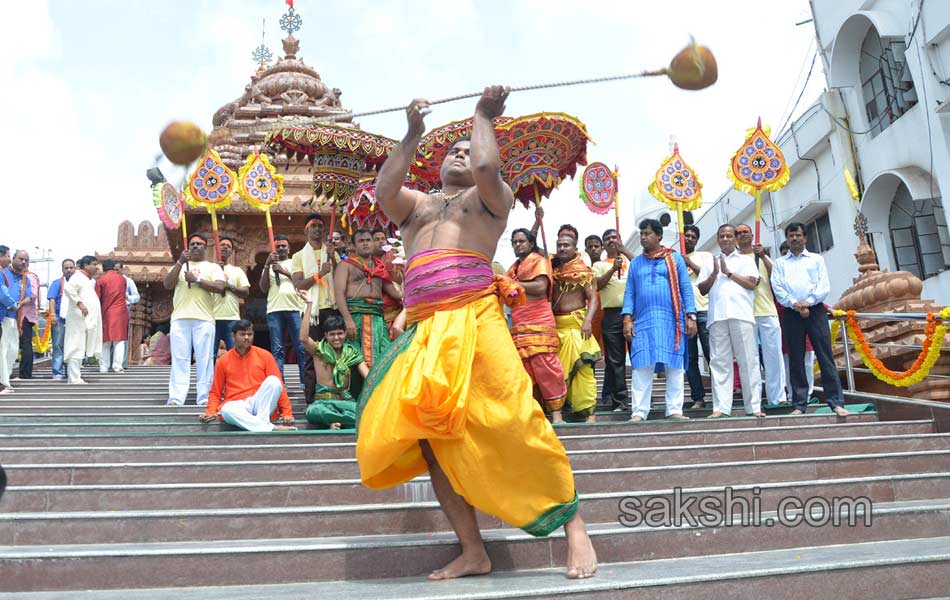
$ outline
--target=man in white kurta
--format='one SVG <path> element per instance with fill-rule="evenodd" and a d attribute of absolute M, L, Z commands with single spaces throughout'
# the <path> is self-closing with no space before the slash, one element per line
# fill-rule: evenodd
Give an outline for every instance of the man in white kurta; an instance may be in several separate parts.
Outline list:
<path fill-rule="evenodd" d="M 206 405 L 213 378 L 213 345 L 215 337 L 215 320 L 214 311 L 217 297 L 225 290 L 224 274 L 219 265 L 205 260 L 207 240 L 203 234 L 196 233 L 189 236 L 188 247 L 165 277 L 163 283 L 165 288 L 174 290 L 170 329 L 171 365 L 168 406 L 183 406 L 189 390 L 191 358 L 194 352 L 196 375 L 196 404 L 200 406 Z"/>
<path fill-rule="evenodd" d="M 100 267 L 95 257 L 86 255 L 77 262 L 77 270 L 63 286 L 63 300 L 65 304 L 66 324 L 64 340 L 64 361 L 67 366 L 68 384 L 85 384 L 81 377 L 82 358 L 99 355 L 102 347 L 102 334 L 101 309 L 93 278 Z"/>
<path fill-rule="evenodd" d="M 754 291 L 759 279 L 754 259 L 740 253 L 736 245 L 735 228 L 731 225 L 722 225 L 717 233 L 717 239 L 721 252 L 711 263 L 704 265 L 698 277 L 698 291 L 709 296 L 708 321 L 710 352 L 710 367 L 713 391 L 713 412 L 710 417 L 715 418 L 730 415 L 732 410 L 733 390 L 732 360 L 734 355 L 738 365 L 742 387 L 743 402 L 746 415 L 765 416 L 761 409 L 761 380 L 754 329 L 755 322 L 753 309 Z"/>

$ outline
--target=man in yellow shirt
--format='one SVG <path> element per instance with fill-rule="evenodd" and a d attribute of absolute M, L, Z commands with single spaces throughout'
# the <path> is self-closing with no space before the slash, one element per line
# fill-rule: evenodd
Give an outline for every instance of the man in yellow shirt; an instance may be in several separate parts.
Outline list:
<path fill-rule="evenodd" d="M 689 383 L 692 402 L 691 409 L 703 409 L 706 391 L 699 368 L 699 350 L 700 344 L 708 366 L 710 354 L 709 343 L 709 335 L 707 327 L 708 305 L 708 296 L 700 293 L 698 287 L 697 278 L 704 265 L 713 263 L 713 255 L 708 252 L 695 250 L 700 236 L 700 229 L 696 226 L 691 224 L 684 226 L 684 237 L 686 252 L 684 259 L 687 266 L 691 283 L 693 287 L 694 302 L 696 310 L 697 335 L 688 338 L 688 358 L 687 379 Z"/>
<path fill-rule="evenodd" d="M 295 288 L 292 277 L 292 260 L 289 253 L 289 241 L 286 235 L 278 234 L 274 236 L 276 252 L 269 255 L 262 270 L 259 284 L 262 291 L 267 294 L 267 320 L 271 351 L 278 365 L 282 379 L 284 375 L 285 351 L 285 336 L 289 336 L 296 350 L 296 359 L 301 382 L 304 378 L 304 350 L 298 336 L 304 305 Z"/>
<path fill-rule="evenodd" d="M 169 398 L 166 405 L 183 406 L 189 390 L 190 368 L 192 353 L 194 353 L 196 369 L 197 406 L 206 405 L 213 378 L 213 341 L 215 337 L 215 299 L 224 289 L 224 273 L 217 264 L 205 260 L 207 239 L 203 233 L 193 233 L 188 240 L 188 250 L 184 251 L 165 277 L 163 282 L 165 289 L 174 290 L 172 315 L 169 335 L 172 359 L 169 386 Z"/>
<path fill-rule="evenodd" d="M 291 269 L 294 285 L 299 290 L 309 290 L 309 296 L 312 301 L 311 312 L 301 317 L 310 321 L 309 337 L 319 342 L 323 336 L 318 324 L 336 308 L 332 273 L 339 258 L 333 250 L 329 251 L 325 231 L 326 225 L 323 216 L 312 212 L 305 221 L 305 231 L 308 241 L 304 247 L 293 255 Z M 306 353 L 302 375 L 302 381 L 306 402 L 311 402 L 315 391 L 316 383 L 312 354 Z"/>
<path fill-rule="evenodd" d="M 235 345 L 232 330 L 233 324 L 240 319 L 240 299 L 246 299 L 250 293 L 250 285 L 246 273 L 242 268 L 229 264 L 234 252 L 234 240 L 227 237 L 222 237 L 220 243 L 222 266 L 225 284 L 223 293 L 216 298 L 215 313 L 216 334 L 213 349 L 213 356 L 216 361 L 220 342 L 224 341 L 227 350 L 231 350 Z"/>
<path fill-rule="evenodd" d="M 603 310 L 602 332 L 605 364 L 604 380 L 600 401 L 612 410 L 622 411 L 628 409 L 628 397 L 626 374 L 627 343 L 623 333 L 623 321 L 621 313 L 623 305 L 627 272 L 632 254 L 621 242 L 618 232 L 614 229 L 609 229 L 603 232 L 602 240 L 607 253 L 606 259 L 596 261 L 592 267 Z"/>

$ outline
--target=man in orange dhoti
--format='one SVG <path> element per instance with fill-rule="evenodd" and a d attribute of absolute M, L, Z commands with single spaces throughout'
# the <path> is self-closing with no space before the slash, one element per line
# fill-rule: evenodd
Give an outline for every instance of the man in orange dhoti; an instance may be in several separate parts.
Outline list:
<path fill-rule="evenodd" d="M 492 272 L 491 262 L 514 200 L 512 191 L 500 176 L 500 158 L 491 119 L 502 114 L 508 90 L 497 86 L 485 89 L 473 118 L 472 140 L 457 139 L 442 163 L 442 191 L 427 195 L 401 186 L 424 130 L 423 116 L 429 112 L 427 100 L 414 100 L 407 109 L 409 131 L 384 164 L 378 176 L 377 199 L 381 208 L 400 225 L 408 257 L 403 294 L 410 326 L 370 371 L 359 402 L 357 456 L 364 485 L 381 489 L 410 480 L 428 470 L 435 493 L 462 545 L 461 556 L 430 575 L 431 580 L 489 573 L 491 566 L 476 520 L 474 507 L 536 535 L 547 535 L 563 524 L 568 546 L 568 577 L 590 577 L 596 570 L 596 557 L 579 510 L 569 458 L 532 394 L 532 382 L 521 365 L 496 294 L 509 299 L 524 290 Z"/>
<path fill-rule="evenodd" d="M 522 228 L 512 232 L 512 244 L 517 260 L 508 271 L 508 277 L 517 281 L 525 288 L 527 303 L 512 309 L 512 320 L 511 335 L 526 370 L 534 383 L 545 411 L 550 413 L 554 423 L 563 422 L 561 411 L 567 391 L 563 370 L 558 357 L 559 344 L 556 325 L 550 303 L 553 282 L 549 261 L 543 254 L 530 231 Z"/>

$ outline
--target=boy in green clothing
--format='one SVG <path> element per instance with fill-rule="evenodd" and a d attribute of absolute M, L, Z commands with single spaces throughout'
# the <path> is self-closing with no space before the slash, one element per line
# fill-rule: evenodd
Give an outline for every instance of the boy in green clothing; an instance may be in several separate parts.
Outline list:
<path fill-rule="evenodd" d="M 361 351 L 355 340 L 347 339 L 346 325 L 342 317 L 336 314 L 330 314 L 319 324 L 324 333 L 324 338 L 317 343 L 309 337 L 309 323 L 302 322 L 299 336 L 304 349 L 314 356 L 314 366 L 316 377 L 316 388 L 314 398 L 307 410 L 306 417 L 309 422 L 321 428 L 338 429 L 354 429 L 356 420 L 356 401 L 349 392 L 351 370 L 354 366 L 364 379 L 369 370 Z M 304 292 L 298 291 L 307 304 L 304 314 L 308 314 L 312 304 Z"/>

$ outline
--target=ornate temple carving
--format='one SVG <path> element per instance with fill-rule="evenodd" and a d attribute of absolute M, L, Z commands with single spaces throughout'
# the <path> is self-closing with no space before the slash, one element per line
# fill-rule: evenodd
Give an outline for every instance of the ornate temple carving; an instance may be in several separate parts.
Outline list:
<path fill-rule="evenodd" d="M 855 221 L 855 232 L 859 240 L 855 255 L 860 275 L 852 280 L 854 285 L 843 293 L 833 308 L 841 310 L 853 310 L 864 313 L 917 313 L 938 312 L 943 308 L 931 300 L 923 300 L 920 296 L 923 285 L 920 279 L 906 271 L 889 272 L 879 270 L 874 251 L 866 240 L 866 218 L 859 214 Z M 925 323 L 921 321 L 891 321 L 859 319 L 859 324 L 876 355 L 888 369 L 899 372 L 910 368 L 919 354 L 924 338 Z M 924 399 L 950 401 L 950 386 L 946 380 L 927 379 L 919 384 L 905 388 L 897 388 L 880 381 L 871 374 L 855 372 L 856 387 L 862 391 Z M 944 352 L 930 372 L 935 375 L 950 375 L 950 354 Z M 864 367 L 861 357 L 851 345 L 851 364 L 856 367 Z M 839 366 L 844 366 L 844 348 L 838 343 L 835 351 Z"/>

